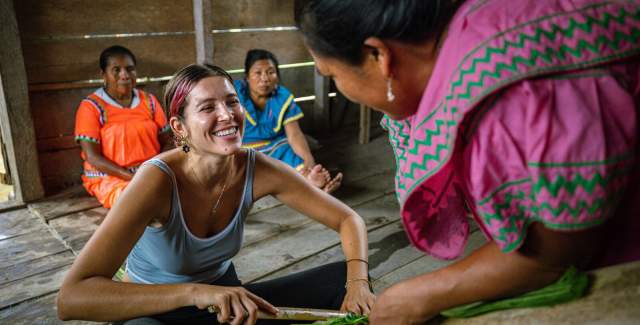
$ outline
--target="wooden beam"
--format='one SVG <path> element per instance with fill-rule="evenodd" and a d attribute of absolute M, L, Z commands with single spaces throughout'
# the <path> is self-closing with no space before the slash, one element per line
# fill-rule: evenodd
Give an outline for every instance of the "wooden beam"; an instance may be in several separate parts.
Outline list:
<path fill-rule="evenodd" d="M 0 126 L 9 169 L 15 189 L 15 199 L 19 202 L 30 201 L 43 197 L 44 193 L 40 177 L 36 144 L 36 138 L 30 110 L 28 92 L 28 84 L 17 23 L 12 0 L 0 0 L 0 19 L 3 23 L 0 32 L 0 79 Z"/>
<path fill-rule="evenodd" d="M 214 44 L 211 32 L 212 28 L 212 0 L 193 0 L 193 9 L 195 30 L 196 62 L 199 64 L 213 64 Z"/>
<path fill-rule="evenodd" d="M 314 91 L 315 97 L 313 113 L 314 129 L 321 133 L 329 132 L 331 128 L 330 117 L 329 88 L 329 78 L 322 76 L 316 69 L 314 72 Z"/>
<path fill-rule="evenodd" d="M 371 109 L 362 103 L 360 106 L 360 112 L 359 135 L 359 144 L 367 144 L 370 140 L 371 115 Z"/>

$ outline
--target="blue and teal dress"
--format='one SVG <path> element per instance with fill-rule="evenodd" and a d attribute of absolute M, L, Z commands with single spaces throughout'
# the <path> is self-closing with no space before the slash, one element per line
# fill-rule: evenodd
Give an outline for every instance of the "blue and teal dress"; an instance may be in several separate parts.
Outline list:
<path fill-rule="evenodd" d="M 248 148 L 252 148 L 274 158 L 284 162 L 296 169 L 299 170 L 303 167 L 303 159 L 295 154 L 287 139 L 284 127 L 287 123 L 301 119 L 303 115 L 302 111 L 298 105 L 294 102 L 294 97 L 289 90 L 282 86 L 278 85 L 272 96 L 268 100 L 264 110 L 258 109 L 251 100 L 248 84 L 245 80 L 235 80 L 235 86 L 241 102 L 245 109 L 245 130 L 243 140 L 243 147 Z"/>

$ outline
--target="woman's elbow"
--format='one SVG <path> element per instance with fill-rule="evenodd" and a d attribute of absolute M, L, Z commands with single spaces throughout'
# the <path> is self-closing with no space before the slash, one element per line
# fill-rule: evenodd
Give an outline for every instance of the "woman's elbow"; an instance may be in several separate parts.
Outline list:
<path fill-rule="evenodd" d="M 77 303 L 78 298 L 78 294 L 74 293 L 73 287 L 67 284 L 63 284 L 57 295 L 56 299 L 57 311 L 57 315 L 59 319 L 65 321 L 79 318 L 77 312 L 79 307 Z"/>
<path fill-rule="evenodd" d="M 60 320 L 65 321 L 70 320 L 72 319 L 71 315 L 72 313 L 70 309 L 67 297 L 67 291 L 69 291 L 62 288 L 61 288 L 56 298 L 57 312 L 57 316 Z"/>

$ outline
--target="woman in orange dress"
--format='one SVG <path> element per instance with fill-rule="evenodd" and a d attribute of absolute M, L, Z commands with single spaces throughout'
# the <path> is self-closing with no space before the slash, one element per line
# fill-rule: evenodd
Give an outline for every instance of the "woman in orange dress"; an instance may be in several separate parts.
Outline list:
<path fill-rule="evenodd" d="M 148 159 L 160 153 L 161 149 L 170 144 L 170 129 L 162 107 L 154 96 L 136 88 L 136 59 L 132 52 L 124 47 L 115 45 L 105 49 L 100 56 L 100 64 L 104 85 L 81 101 L 76 113 L 75 138 L 82 148 L 81 156 L 84 161 L 83 185 L 90 194 L 96 197 L 105 208 L 110 208 L 132 178 L 139 165 Z"/>

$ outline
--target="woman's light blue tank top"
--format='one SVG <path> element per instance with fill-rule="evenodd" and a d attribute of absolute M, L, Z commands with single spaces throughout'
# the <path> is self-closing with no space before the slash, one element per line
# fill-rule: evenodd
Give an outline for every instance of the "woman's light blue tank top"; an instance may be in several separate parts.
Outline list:
<path fill-rule="evenodd" d="M 188 282 L 205 283 L 212 283 L 226 272 L 231 263 L 231 258 L 236 255 L 242 245 L 243 225 L 253 203 L 253 179 L 255 160 L 255 151 L 247 150 L 247 164 L 243 194 L 238 208 L 229 224 L 220 232 L 208 238 L 199 238 L 192 234 L 185 223 L 181 206 L 175 175 L 168 165 L 164 161 L 157 159 L 148 160 L 145 164 L 153 164 L 170 176 L 172 183 L 172 202 L 168 222 L 160 228 L 146 227 L 145 231 L 128 256 L 126 270 L 129 277 L 133 282 L 142 283 L 184 283 Z"/>

